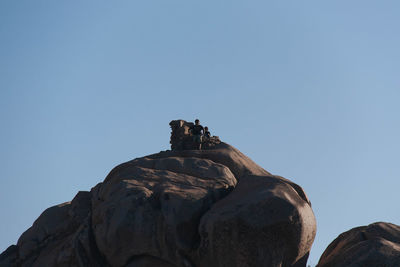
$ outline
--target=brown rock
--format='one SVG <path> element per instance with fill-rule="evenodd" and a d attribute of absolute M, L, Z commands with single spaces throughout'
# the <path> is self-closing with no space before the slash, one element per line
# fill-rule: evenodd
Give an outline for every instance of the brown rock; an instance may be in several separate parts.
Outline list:
<path fill-rule="evenodd" d="M 91 220 L 90 216 L 91 204 L 91 193 L 80 191 L 72 201 L 51 207 L 44 211 L 29 229 L 21 235 L 17 243 L 18 253 L 18 258 L 17 262 L 22 266 L 103 266 L 102 257 L 96 248 L 91 230 Z"/>
<path fill-rule="evenodd" d="M 394 267 L 400 266 L 400 226 L 389 223 L 381 222 L 377 222 L 367 226 L 357 227 L 341 234 L 329 245 L 322 255 L 317 266 L 319 267 L 360 266 L 371 266 Z"/>
<path fill-rule="evenodd" d="M 24 266 L 142 266 L 180 266 L 184 267 L 205 266 L 209 267 L 226 266 L 305 266 L 310 248 L 315 235 L 316 225 L 310 203 L 301 187 L 286 179 L 270 174 L 236 149 L 224 143 L 220 143 L 210 150 L 182 150 L 166 151 L 129 161 L 114 168 L 103 182 L 94 187 L 90 192 L 80 192 L 72 202 L 49 208 L 35 222 L 19 239 L 17 246 L 0 255 L 0 264 L 7 261 L 20 263 Z"/>
<path fill-rule="evenodd" d="M 195 248 L 199 241 L 199 237 L 197 229 L 201 217 L 210 207 L 214 202 L 225 196 L 236 183 L 235 177 L 227 167 L 213 162 L 207 159 L 172 157 L 157 159 L 142 158 L 127 163 L 117 171 L 111 172 L 104 183 L 94 190 L 93 215 L 93 227 L 98 247 L 105 254 L 108 261 L 112 266 L 124 266 L 129 263 L 132 257 L 138 255 L 147 255 L 183 266 L 184 256 L 180 255 L 182 250 L 188 253 Z"/>
<path fill-rule="evenodd" d="M 0 267 L 6 267 L 13 266 L 17 266 L 18 262 L 18 247 L 15 245 L 11 245 L 2 253 L 0 255 Z"/>
<path fill-rule="evenodd" d="M 203 217 L 200 226 L 201 243 L 200 248 L 200 266 L 305 266 L 309 252 L 315 236 L 315 221 L 313 213 L 309 206 L 289 184 L 273 176 L 260 176 L 250 175 L 242 178 L 235 189 L 225 198 L 215 204 Z"/>

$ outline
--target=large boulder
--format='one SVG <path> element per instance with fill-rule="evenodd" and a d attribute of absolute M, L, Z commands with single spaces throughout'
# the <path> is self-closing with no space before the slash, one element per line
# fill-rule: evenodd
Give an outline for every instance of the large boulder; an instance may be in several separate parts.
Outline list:
<path fill-rule="evenodd" d="M 27 231 L 22 234 L 16 245 L 11 246 L 4 252 L 0 256 L 0 266 L 86 266 L 106 266 L 101 255 L 96 248 L 92 231 L 90 215 L 91 211 L 91 192 L 80 191 L 72 201 L 51 207 L 45 210 Z"/>
<path fill-rule="evenodd" d="M 371 266 L 396 267 L 400 266 L 400 226 L 394 224 L 382 222 L 377 222 L 367 226 L 357 227 L 341 234 L 329 245 L 319 260 L 318 267 L 337 267 L 346 266 L 350 267 L 363 266 Z"/>
<path fill-rule="evenodd" d="M 73 201 L 47 209 L 20 238 L 17 245 L 11 247 L 0 255 L 0 264 L 13 264 L 17 266 L 123 266 L 135 267 L 156 266 L 208 267 L 227 266 L 305 266 L 316 231 L 316 224 L 310 203 L 301 187 L 284 178 L 270 174 L 236 149 L 224 142 L 208 150 L 180 150 L 166 151 L 129 161 L 114 168 L 103 182 L 94 187 L 90 192 L 80 192 Z"/>

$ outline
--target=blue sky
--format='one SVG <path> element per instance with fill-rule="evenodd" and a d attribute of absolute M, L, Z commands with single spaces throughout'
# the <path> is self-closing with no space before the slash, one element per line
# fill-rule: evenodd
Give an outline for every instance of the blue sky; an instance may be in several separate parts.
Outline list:
<path fill-rule="evenodd" d="M 71 200 L 79 190 L 88 190 L 102 180 L 114 166 L 125 161 L 169 148 L 169 120 L 181 118 L 189 121 L 198 117 L 215 135 L 239 149 L 268 171 L 287 177 L 303 187 L 311 200 L 318 225 L 318 231 L 309 262 L 315 265 L 326 246 L 340 233 L 356 226 L 382 221 L 400 224 L 398 188 L 400 168 L 399 160 L 400 112 L 400 49 L 400 3 L 395 1 L 165 1 L 11 1 L 0 1 L 0 146 L 0 209 L 3 215 L 0 224 L 0 251 L 16 242 L 19 237 L 47 207 Z"/>

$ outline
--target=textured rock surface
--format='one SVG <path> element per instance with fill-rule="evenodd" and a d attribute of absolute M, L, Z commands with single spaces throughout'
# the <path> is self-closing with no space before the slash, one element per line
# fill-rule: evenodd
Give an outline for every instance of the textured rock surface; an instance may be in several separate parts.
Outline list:
<path fill-rule="evenodd" d="M 160 266 L 205 266 L 209 267 L 218 266 L 306 266 L 306 261 L 315 235 L 316 225 L 310 203 L 301 187 L 286 179 L 272 175 L 260 167 L 232 146 L 222 143 L 209 150 L 166 151 L 129 161 L 114 168 L 106 178 L 89 192 L 80 192 L 72 201 L 47 209 L 20 238 L 16 246 L 12 246 L 0 255 L 0 265 L 9 266 L 127 266 L 131 267 Z"/>
<path fill-rule="evenodd" d="M 371 266 L 394 267 L 400 266 L 400 226 L 389 223 L 379 222 L 371 225 L 354 228 L 339 235 L 327 248 L 321 257 L 318 264 L 319 267 L 358 266 Z"/>

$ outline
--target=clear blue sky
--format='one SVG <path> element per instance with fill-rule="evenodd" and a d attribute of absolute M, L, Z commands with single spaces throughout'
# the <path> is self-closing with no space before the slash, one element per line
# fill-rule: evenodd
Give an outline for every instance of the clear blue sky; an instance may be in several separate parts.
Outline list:
<path fill-rule="evenodd" d="M 310 259 L 310 264 L 315 264 L 326 246 L 340 233 L 356 226 L 384 220 L 400 225 L 399 199 L 400 101 L 400 1 L 339 0 L 331 1 L 95 1 L 17 1 L 5 0 L 0 2 L 0 208 L 2 216 L 0 224 L 0 252 L 16 241 L 46 207 L 71 200 L 79 190 L 88 190 L 102 180 L 114 166 L 125 161 L 169 148 L 169 120 L 181 118 L 187 120 L 198 118 L 223 140 L 235 146 L 270 172 L 287 177 L 303 187 L 311 200 L 318 224 L 318 231 Z"/>

